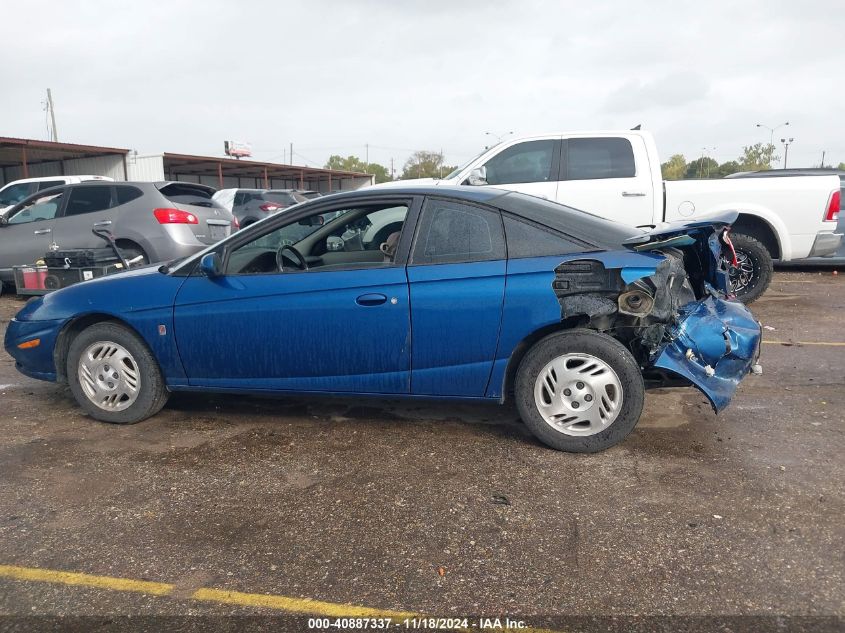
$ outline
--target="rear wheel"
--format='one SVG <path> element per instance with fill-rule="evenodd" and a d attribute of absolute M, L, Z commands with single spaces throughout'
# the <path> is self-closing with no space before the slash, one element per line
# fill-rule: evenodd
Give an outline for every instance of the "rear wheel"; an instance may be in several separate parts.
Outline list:
<path fill-rule="evenodd" d="M 132 424 L 152 416 L 163 407 L 169 397 L 159 366 L 144 342 L 126 327 L 113 323 L 98 323 L 82 331 L 71 343 L 68 355 L 67 368 L 68 382 L 75 399 L 88 414 L 98 420 L 119 424 Z"/>
<path fill-rule="evenodd" d="M 773 274 L 773 265 L 771 256 L 768 250 L 759 240 L 747 234 L 739 233 L 731 233 L 730 238 L 735 250 L 737 262 L 735 266 L 729 260 L 728 264 L 732 289 L 737 298 L 745 304 L 750 304 L 762 295 L 770 284 Z"/>
<path fill-rule="evenodd" d="M 620 343 L 609 336 L 588 330 L 573 330 L 563 333 L 550 335 L 534 345 L 520 363 L 515 385 L 516 404 L 523 420 L 536 437 L 553 448 L 570 452 L 596 452 L 613 446 L 629 434 L 639 420 L 644 400 L 644 384 L 639 366 L 629 351 Z"/>

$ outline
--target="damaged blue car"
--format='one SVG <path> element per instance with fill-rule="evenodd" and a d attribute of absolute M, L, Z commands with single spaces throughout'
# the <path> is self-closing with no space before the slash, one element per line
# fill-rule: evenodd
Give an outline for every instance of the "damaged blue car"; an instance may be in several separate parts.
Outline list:
<path fill-rule="evenodd" d="M 745 306 L 731 299 L 725 252 L 730 257 L 728 230 L 735 214 L 641 231 L 532 196 L 489 188 L 412 187 L 364 190 L 319 198 L 269 217 L 189 258 L 77 284 L 29 302 L 8 325 L 4 345 L 24 375 L 68 384 L 80 406 L 95 419 L 118 424 L 136 423 L 156 414 L 174 391 L 353 395 L 499 401 L 513 399 L 526 425 L 545 444 L 564 451 L 593 452 L 615 445 L 630 433 L 641 415 L 646 387 L 692 385 L 700 390 L 718 412 L 729 403 L 744 375 L 757 370 L 761 328 Z"/>

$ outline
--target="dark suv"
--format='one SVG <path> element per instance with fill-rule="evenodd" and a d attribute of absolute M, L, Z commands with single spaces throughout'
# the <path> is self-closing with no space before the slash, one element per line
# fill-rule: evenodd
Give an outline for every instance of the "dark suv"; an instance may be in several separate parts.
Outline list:
<path fill-rule="evenodd" d="M 245 227 L 272 214 L 302 202 L 306 202 L 309 198 L 296 190 L 290 189 L 239 189 L 222 189 L 214 194 L 214 200 L 229 210 L 237 219 L 241 227 Z"/>

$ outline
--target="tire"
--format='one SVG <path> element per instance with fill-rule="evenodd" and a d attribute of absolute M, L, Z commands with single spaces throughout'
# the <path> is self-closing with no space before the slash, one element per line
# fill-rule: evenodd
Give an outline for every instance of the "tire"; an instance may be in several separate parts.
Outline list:
<path fill-rule="evenodd" d="M 159 366 L 147 346 L 138 336 L 122 325 L 107 322 L 91 325 L 74 338 L 70 345 L 67 362 L 68 383 L 77 402 L 91 417 L 106 422 L 117 424 L 134 424 L 154 415 L 164 406 L 169 396 Z M 87 372 L 80 366 L 84 355 Z M 103 406 L 94 401 L 103 401 Z M 87 373 L 88 379 L 81 377 Z"/>
<path fill-rule="evenodd" d="M 598 452 L 619 443 L 633 430 L 641 415 L 644 399 L 644 383 L 638 363 L 623 345 L 609 336 L 585 329 L 577 329 L 550 335 L 537 342 L 527 353 L 520 363 L 515 382 L 515 400 L 522 419 L 534 435 L 543 443 L 558 450 L 581 453 Z M 593 420 L 585 428 L 584 421 L 573 420 Z"/>
<path fill-rule="evenodd" d="M 735 267 L 729 264 L 731 282 L 736 298 L 746 304 L 750 304 L 763 294 L 771 282 L 773 274 L 773 264 L 771 255 L 766 247 L 756 238 L 744 233 L 731 233 L 730 238 L 736 252 L 739 266 Z"/>

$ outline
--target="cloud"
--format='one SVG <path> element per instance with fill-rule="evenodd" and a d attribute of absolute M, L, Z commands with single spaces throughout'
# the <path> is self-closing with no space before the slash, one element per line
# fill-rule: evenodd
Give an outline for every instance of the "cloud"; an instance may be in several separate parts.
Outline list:
<path fill-rule="evenodd" d="M 710 91 L 710 85 L 707 79 L 697 73 L 678 71 L 650 81 L 634 80 L 627 81 L 609 94 L 604 104 L 604 111 L 612 113 L 636 113 L 655 108 L 660 109 L 676 108 L 708 98 Z"/>

